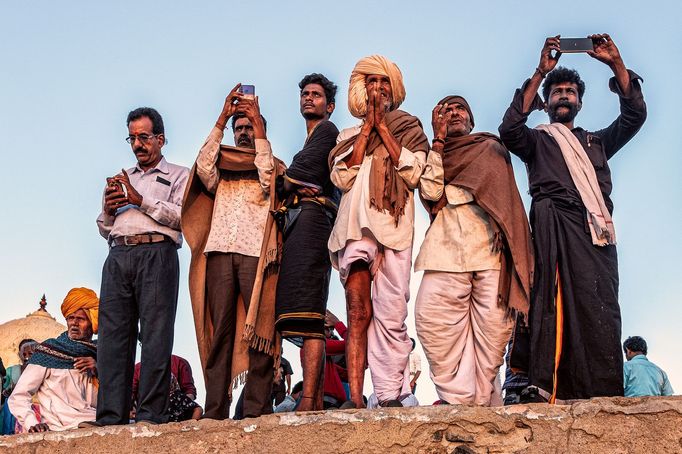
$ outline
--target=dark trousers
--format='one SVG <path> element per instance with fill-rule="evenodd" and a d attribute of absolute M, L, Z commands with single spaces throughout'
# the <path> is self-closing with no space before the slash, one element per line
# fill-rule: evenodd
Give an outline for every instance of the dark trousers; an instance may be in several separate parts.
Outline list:
<path fill-rule="evenodd" d="M 242 295 L 247 313 L 256 275 L 258 258 L 234 253 L 210 253 L 207 258 L 206 281 L 206 297 L 214 330 L 212 343 L 206 363 L 206 390 L 205 417 L 215 419 L 225 419 L 229 417 L 230 401 L 228 395 L 232 364 L 232 356 L 235 338 L 238 294 Z M 247 380 L 243 393 L 244 397 L 243 412 L 244 417 L 255 417 L 273 412 L 270 394 L 274 374 L 272 357 L 265 353 L 249 348 L 249 366 Z"/>
<path fill-rule="evenodd" d="M 97 421 L 105 425 L 128 424 L 131 405 L 132 386 L 139 321 L 142 334 L 141 365 L 139 387 L 139 395 L 136 419 L 161 423 L 167 422 L 170 376 L 170 367 L 178 293 L 179 263 L 175 244 L 168 242 L 131 246 L 118 246 L 111 249 L 103 267 L 99 312 L 98 358 L 97 364 L 99 381 Z"/>

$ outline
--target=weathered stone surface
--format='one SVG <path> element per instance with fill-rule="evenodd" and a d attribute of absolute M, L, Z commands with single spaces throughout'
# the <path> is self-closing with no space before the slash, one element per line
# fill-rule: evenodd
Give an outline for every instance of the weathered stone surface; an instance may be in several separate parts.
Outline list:
<path fill-rule="evenodd" d="M 181 454 L 231 452 L 239 453 L 264 452 L 295 453 L 460 453 L 678 453 L 682 452 L 682 397 L 661 398 L 599 398 L 567 405 L 538 404 L 491 408 L 456 406 L 423 407 L 406 409 L 364 410 L 279 414 L 241 421 L 196 421 L 155 426 L 142 424 L 41 434 L 31 434 L 0 438 L 0 449 L 18 453 L 169 453 Z"/>

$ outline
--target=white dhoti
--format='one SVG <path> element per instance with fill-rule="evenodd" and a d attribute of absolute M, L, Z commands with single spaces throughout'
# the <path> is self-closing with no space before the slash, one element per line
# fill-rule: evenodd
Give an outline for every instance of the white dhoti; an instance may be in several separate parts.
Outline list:
<path fill-rule="evenodd" d="M 498 269 L 472 272 L 425 272 L 418 293 L 415 312 L 417 333 L 430 365 L 430 376 L 441 399 L 451 404 L 464 404 L 489 405 L 494 388 L 493 382 L 503 361 L 504 350 L 510 336 L 513 325 L 505 307 L 500 307 L 497 302 L 499 279 Z"/>
<path fill-rule="evenodd" d="M 411 394 L 409 383 L 409 356 L 412 346 L 405 322 L 407 315 L 407 303 L 409 299 L 409 287 L 411 264 L 411 247 L 400 252 L 384 247 L 371 237 L 364 236 L 361 240 L 348 241 L 345 248 L 339 251 L 338 256 L 339 273 L 344 286 L 353 262 L 362 261 L 368 264 L 372 280 L 371 300 L 372 304 L 372 316 L 367 333 L 368 348 L 367 357 L 375 394 L 379 401 L 398 399 L 401 395 Z"/>

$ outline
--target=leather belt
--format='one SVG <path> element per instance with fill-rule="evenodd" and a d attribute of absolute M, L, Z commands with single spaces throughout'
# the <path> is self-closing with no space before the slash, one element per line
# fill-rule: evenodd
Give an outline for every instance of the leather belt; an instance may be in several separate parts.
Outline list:
<path fill-rule="evenodd" d="M 110 247 L 123 246 L 134 246 L 142 244 L 146 244 L 164 242 L 172 242 L 173 240 L 167 236 L 162 234 L 137 234 L 139 235 L 120 236 L 114 238 L 110 240 Z"/>

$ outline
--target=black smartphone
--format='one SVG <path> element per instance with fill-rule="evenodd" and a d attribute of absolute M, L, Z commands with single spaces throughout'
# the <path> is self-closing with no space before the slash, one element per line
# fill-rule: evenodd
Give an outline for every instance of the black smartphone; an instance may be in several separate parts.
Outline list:
<path fill-rule="evenodd" d="M 588 38 L 560 38 L 560 48 L 562 53 L 574 53 L 592 51 L 593 49 L 593 43 L 592 39 Z"/>
<path fill-rule="evenodd" d="M 246 98 L 253 99 L 255 98 L 255 86 L 253 85 L 241 85 L 238 91 L 243 94 Z"/>

